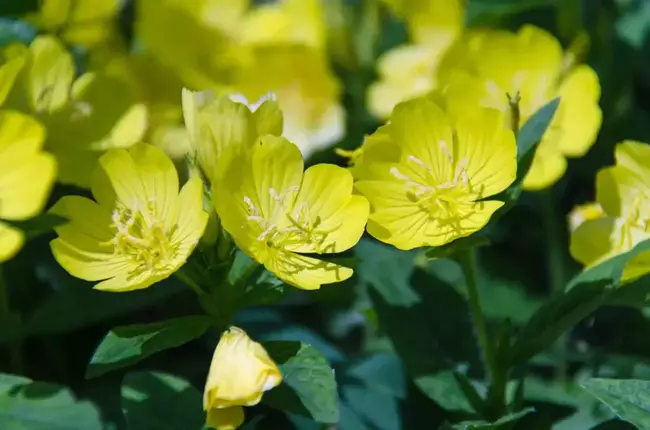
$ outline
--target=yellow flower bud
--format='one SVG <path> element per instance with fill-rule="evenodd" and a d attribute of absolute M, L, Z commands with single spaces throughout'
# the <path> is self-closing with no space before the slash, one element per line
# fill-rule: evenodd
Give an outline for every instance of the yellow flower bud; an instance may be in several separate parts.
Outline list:
<path fill-rule="evenodd" d="M 244 417 L 241 407 L 258 404 L 264 392 L 280 384 L 282 380 L 282 374 L 261 344 L 252 341 L 244 331 L 236 327 L 230 327 L 221 337 L 213 356 L 204 391 L 204 409 L 207 413 L 207 424 L 220 430 L 237 428 L 243 421 Z"/>

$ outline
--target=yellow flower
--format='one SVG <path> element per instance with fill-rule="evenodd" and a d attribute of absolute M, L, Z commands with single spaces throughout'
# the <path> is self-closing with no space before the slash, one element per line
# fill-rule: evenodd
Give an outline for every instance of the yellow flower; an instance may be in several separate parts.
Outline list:
<path fill-rule="evenodd" d="M 195 88 L 214 88 L 225 82 L 230 82 L 233 72 L 248 60 L 248 51 L 241 48 L 241 44 L 235 42 L 241 37 L 242 21 L 250 0 L 139 0 L 137 4 L 136 34 L 146 50 L 163 64 L 177 72 L 185 85 Z"/>
<path fill-rule="evenodd" d="M 302 46 L 281 46 L 277 47 L 259 47 L 254 50 L 255 61 L 241 72 L 233 87 L 249 100 L 257 100 L 262 96 L 270 92 L 274 93 L 284 117 L 283 135 L 298 146 L 305 157 L 320 149 L 331 146 L 344 136 L 345 128 L 345 112 L 339 101 L 340 87 L 322 52 Z"/>
<path fill-rule="evenodd" d="M 561 102 L 551 124 L 537 150 L 530 170 L 524 180 L 524 189 L 539 190 L 552 185 L 563 176 L 567 165 L 566 157 L 579 157 L 585 154 L 594 142 L 601 124 L 602 114 L 598 104 L 600 96 L 600 84 L 596 74 L 588 65 L 579 65 L 566 72 L 561 45 L 553 36 L 541 29 L 528 25 L 521 28 L 517 34 L 503 31 L 485 31 L 468 34 L 452 49 L 441 72 L 451 112 L 462 112 L 469 106 L 478 105 L 498 109 L 504 112 L 507 126 L 511 126 L 507 94 L 520 94 L 520 125 L 546 103 L 559 95 Z"/>
<path fill-rule="evenodd" d="M 349 249 L 356 244 L 362 235 L 369 211 L 368 202 L 363 196 L 353 195 L 353 177 L 347 170 L 334 165 L 320 164 L 310 167 L 303 174 L 303 160 L 297 147 L 282 137 L 267 135 L 258 140 L 251 150 L 234 159 L 224 178 L 224 186 L 214 203 L 223 225 L 239 247 L 286 283 L 304 289 L 317 289 L 323 284 L 345 280 L 353 274 L 352 269 L 304 255 L 309 254 L 338 253 Z"/>
<path fill-rule="evenodd" d="M 242 24 L 240 43 L 258 45 L 302 44 L 315 49 L 321 49 L 325 46 L 326 34 L 324 11 L 320 0 L 281 0 L 277 2 L 258 6 L 245 15 Z"/>
<path fill-rule="evenodd" d="M 75 72 L 72 58 L 58 39 L 52 36 L 39 36 L 24 51 L 26 64 L 20 77 L 22 86 L 16 86 L 13 96 L 9 98 L 8 105 L 37 115 L 48 129 L 46 147 L 57 159 L 59 166 L 59 178 L 60 182 L 89 187 L 90 177 L 99 157 L 106 149 L 114 147 L 129 147 L 141 138 L 147 126 L 147 108 L 137 101 L 130 90 L 129 84 L 118 77 L 99 71 L 88 72 L 75 79 Z"/>
<path fill-rule="evenodd" d="M 79 44 L 91 47 L 104 43 L 108 40 L 116 37 L 117 15 L 119 11 L 121 0 L 94 0 L 90 1 L 66 0 L 42 0 L 39 12 L 26 17 L 31 22 L 41 31 L 57 35 L 69 44 Z"/>
<path fill-rule="evenodd" d="M 247 150 L 254 144 L 258 137 L 267 134 L 281 135 L 283 126 L 282 113 L 279 109 L 277 103 L 270 97 L 263 97 L 253 105 L 249 106 L 245 99 L 242 103 L 235 100 L 241 100 L 241 96 L 214 96 L 211 91 L 194 92 L 183 88 L 182 95 L 183 111 L 192 154 L 197 160 L 203 172 L 212 183 L 217 183 L 232 159 L 239 154 Z"/>
<path fill-rule="evenodd" d="M 185 263 L 204 231 L 209 216 L 203 211 L 203 188 L 199 178 L 190 179 L 179 192 L 177 173 L 172 162 L 160 149 L 141 142 L 129 149 L 111 149 L 102 156 L 93 176 L 91 188 L 95 201 L 79 196 L 65 196 L 51 210 L 71 221 L 55 229 L 59 237 L 50 243 L 55 259 L 73 276 L 89 281 L 102 281 L 95 285 L 96 289 L 119 292 L 145 288 L 168 277 Z"/>
<path fill-rule="evenodd" d="M 580 205 L 577 205 L 569 214 L 569 227 L 570 231 L 575 231 L 579 226 L 585 222 L 590 220 L 594 220 L 605 216 L 602 206 L 596 202 L 591 202 Z"/>
<path fill-rule="evenodd" d="M 382 119 L 388 118 L 394 106 L 401 101 L 424 95 L 438 86 L 437 71 L 449 47 L 461 33 L 463 28 L 463 8 L 460 1 L 452 0 L 441 2 L 425 2 L 420 0 L 410 1 L 390 1 L 394 10 L 411 24 L 412 38 L 416 43 L 399 46 L 388 51 L 379 57 L 377 65 L 379 80 L 368 88 L 367 103 L 372 114 Z"/>
<path fill-rule="evenodd" d="M 24 239 L 21 231 L 1 221 L 1 220 L 16 221 L 27 219 L 36 215 L 42 210 L 45 205 L 56 175 L 56 162 L 52 156 L 42 151 L 42 147 L 45 136 L 45 130 L 39 122 L 32 118 L 18 112 L 5 110 L 0 111 L 0 262 L 6 261 L 14 256 L 22 246 Z"/>
<path fill-rule="evenodd" d="M 597 176 L 596 188 L 597 200 L 603 211 L 602 215 L 586 220 L 572 232 L 570 248 L 572 256 L 587 268 L 595 266 L 617 255 L 630 250 L 639 243 L 650 238 L 650 146 L 642 142 L 626 141 L 617 145 L 615 152 L 616 165 L 601 170 Z M 642 252 L 627 262 L 622 279 L 629 280 L 650 273 L 650 252 Z"/>
<path fill-rule="evenodd" d="M 454 121 L 428 96 L 397 104 L 387 125 L 380 129 L 377 144 L 386 147 L 388 138 L 394 147 L 391 154 L 381 159 L 377 150 L 356 172 L 361 176 L 355 187 L 369 199 L 372 208 L 367 231 L 377 239 L 404 250 L 425 246 L 439 246 L 473 233 L 482 228 L 503 202 L 483 200 L 506 189 L 516 178 L 516 145 L 512 131 L 503 128 L 502 114 L 497 110 L 485 109 L 461 115 Z"/>
<path fill-rule="evenodd" d="M 244 422 L 244 414 L 242 406 L 252 406 L 259 403 L 264 392 L 273 388 L 282 382 L 282 374 L 262 345 L 251 340 L 244 331 L 236 327 L 231 327 L 223 333 L 213 355 L 204 391 L 204 409 L 207 413 L 207 424 L 218 430 L 234 430 Z"/>
<path fill-rule="evenodd" d="M 464 16 L 464 1 L 460 0 L 430 1 L 432 0 L 381 0 L 399 17 L 405 20 L 411 40 L 417 43 L 428 43 L 432 41 L 437 44 L 441 38 L 448 37 L 463 26 Z"/>

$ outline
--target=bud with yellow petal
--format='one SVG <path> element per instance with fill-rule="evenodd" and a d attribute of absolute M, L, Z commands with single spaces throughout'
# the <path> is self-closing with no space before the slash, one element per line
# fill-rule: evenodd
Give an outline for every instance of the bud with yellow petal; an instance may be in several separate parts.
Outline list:
<path fill-rule="evenodd" d="M 208 425 L 219 430 L 237 429 L 244 421 L 243 406 L 252 406 L 259 403 L 264 392 L 273 388 L 282 382 L 282 374 L 262 345 L 250 339 L 244 330 L 231 326 L 221 337 L 213 356 L 204 391 L 204 409 L 207 413 L 206 421 Z"/>

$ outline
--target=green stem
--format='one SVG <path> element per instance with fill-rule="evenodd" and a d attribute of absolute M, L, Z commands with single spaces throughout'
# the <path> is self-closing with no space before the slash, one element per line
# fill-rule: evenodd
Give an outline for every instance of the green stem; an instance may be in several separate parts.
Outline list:
<path fill-rule="evenodd" d="M 489 337 L 486 320 L 480 304 L 477 277 L 476 249 L 470 249 L 463 252 L 460 259 L 461 264 L 465 278 L 470 309 L 478 337 L 479 343 L 483 353 L 487 373 L 490 380 L 493 384 L 500 379 L 499 374 L 498 363 L 496 363 L 492 341 Z"/>
<path fill-rule="evenodd" d="M 558 217 L 553 194 L 551 189 L 544 193 L 544 199 L 543 203 L 544 211 L 544 222 L 546 241 L 547 253 L 547 271 L 549 275 L 549 284 L 550 290 L 553 295 L 560 294 L 564 291 L 566 280 L 564 264 L 564 245 L 562 240 L 563 234 L 561 230 L 561 226 L 558 222 Z M 557 371 L 557 378 L 561 381 L 566 381 L 567 373 L 568 335 L 564 332 L 557 341 L 557 349 L 560 356 L 560 362 Z"/>
<path fill-rule="evenodd" d="M 205 296 L 206 292 L 189 276 L 184 272 L 182 268 L 181 268 L 175 272 L 175 276 L 194 291 L 199 297 Z"/>
<path fill-rule="evenodd" d="M 10 306 L 9 297 L 8 286 L 5 281 L 1 264 L 0 266 L 0 324 L 4 325 L 12 323 L 12 314 Z M 22 348 L 20 339 L 17 337 L 15 332 L 11 330 L 12 333 L 8 343 L 10 355 L 10 363 L 12 371 L 18 374 L 23 374 L 22 357 Z"/>

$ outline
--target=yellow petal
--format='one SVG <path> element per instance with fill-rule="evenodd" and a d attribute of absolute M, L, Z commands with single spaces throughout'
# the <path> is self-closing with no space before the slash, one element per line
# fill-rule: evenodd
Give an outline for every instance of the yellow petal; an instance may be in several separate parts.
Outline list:
<path fill-rule="evenodd" d="M 282 380 L 282 374 L 262 345 L 250 339 L 244 331 L 236 327 L 231 327 L 223 333 L 213 355 L 205 386 L 203 407 L 205 411 L 216 407 L 220 409 L 235 406 L 251 406 L 260 402 L 263 393 L 280 384 Z"/>
<path fill-rule="evenodd" d="M 111 149 L 104 154 L 99 160 L 99 166 L 95 169 L 91 183 L 91 188 L 93 195 L 98 203 L 109 210 L 112 210 L 116 205 L 117 201 L 123 202 L 128 205 L 138 202 L 147 202 L 146 195 L 137 167 L 128 151 L 124 149 Z"/>
<path fill-rule="evenodd" d="M 25 57 L 18 57 L 9 60 L 0 67 L 0 105 L 4 103 L 12 89 L 18 75 L 25 64 Z"/>
<path fill-rule="evenodd" d="M 14 257 L 21 248 L 24 241 L 24 237 L 22 231 L 19 230 L 4 223 L 0 222 L 0 263 L 8 260 Z"/>
<path fill-rule="evenodd" d="M 168 212 L 174 205 L 178 194 L 179 186 L 178 177 L 175 166 L 169 157 L 160 149 L 148 144 L 142 143 L 138 143 L 129 150 L 129 154 L 138 171 L 143 188 L 146 197 L 145 202 L 155 208 L 153 212 L 156 216 L 165 219 L 169 219 Z M 196 207 L 202 208 L 201 199 Z"/>
<path fill-rule="evenodd" d="M 482 109 L 477 111 L 472 115 L 465 114 L 457 120 L 456 130 L 458 142 L 454 149 L 459 163 L 466 159 L 466 171 L 470 182 L 481 198 L 492 196 L 506 189 L 516 179 L 517 161 L 517 147 L 513 132 L 503 127 L 503 114 L 499 111 L 491 109 Z"/>
<path fill-rule="evenodd" d="M 536 152 L 530 169 L 524 179 L 523 184 L 524 189 L 533 191 L 543 189 L 552 185 L 562 177 L 567 167 L 567 161 L 559 150 L 545 148 L 540 144 Z"/>
<path fill-rule="evenodd" d="M 9 110 L 4 110 L 0 112 L 0 160 L 4 161 L 32 155 L 42 148 L 45 137 L 45 130 L 41 123 L 34 118 L 17 111 Z"/>
<path fill-rule="evenodd" d="M 179 253 L 184 255 L 186 259 L 194 248 L 205 231 L 209 216 L 203 209 L 203 183 L 199 178 L 195 177 L 190 179 L 182 188 L 177 198 L 178 217 L 176 225 L 177 229 L 174 233 L 173 241 L 180 244 Z"/>
<path fill-rule="evenodd" d="M 283 118 L 282 113 L 277 102 L 273 100 L 266 100 L 253 112 L 253 117 L 257 127 L 257 135 L 262 136 L 268 134 L 276 135 L 278 136 L 282 135 L 283 127 Z"/>
<path fill-rule="evenodd" d="M 285 248 L 293 252 L 312 253 L 336 253 L 345 251 L 355 245 L 362 236 L 369 212 L 369 204 L 363 196 L 352 196 L 353 182 L 351 174 L 346 170 L 337 166 L 326 164 L 319 164 L 309 168 L 305 173 L 300 191 L 294 204 L 294 208 L 304 206 L 310 220 L 309 224 L 313 226 L 318 243 L 299 243 Z M 322 237 L 318 232 L 325 232 Z"/>
<path fill-rule="evenodd" d="M 207 411 L 206 424 L 211 427 L 217 430 L 235 430 L 244 423 L 244 411 L 242 407 L 236 406 L 225 408 L 222 409 L 212 408 Z"/>
<path fill-rule="evenodd" d="M 431 166 L 440 182 L 444 182 L 453 177 L 453 166 L 441 150 L 441 146 L 452 148 L 453 139 L 450 121 L 446 114 L 430 99 L 423 97 L 398 104 L 395 108 L 391 117 L 390 133 L 392 140 L 402 148 L 402 158 L 415 157 L 426 165 Z"/>
<path fill-rule="evenodd" d="M 29 47 L 32 58 L 28 68 L 27 82 L 29 99 L 32 109 L 38 112 L 54 113 L 60 109 L 67 103 L 74 76 L 74 67 L 71 55 L 65 49 L 61 42 L 54 36 L 45 35 L 36 37 Z"/>
<path fill-rule="evenodd" d="M 557 115 L 559 121 L 557 125 L 560 129 L 556 136 L 550 135 L 558 140 L 555 144 L 564 154 L 574 157 L 579 157 L 584 155 L 594 143 L 602 122 L 602 113 L 598 104 L 600 93 L 600 85 L 596 73 L 589 67 L 584 64 L 573 69 L 562 85 L 559 92 L 561 103 Z"/>
<path fill-rule="evenodd" d="M 351 277 L 353 273 L 352 269 L 332 263 L 319 260 L 302 255 L 286 251 L 281 251 L 273 250 L 270 257 L 265 263 L 266 268 L 288 284 L 301 289 L 310 290 L 319 289 L 321 285 L 343 281 Z"/>
<path fill-rule="evenodd" d="M 169 272 L 162 274 L 156 274 L 146 271 L 139 273 L 135 276 L 130 275 L 126 272 L 122 271 L 122 272 L 113 277 L 99 283 L 92 287 L 97 290 L 111 292 L 126 292 L 138 290 L 150 287 L 152 285 L 170 276 Z"/>
<path fill-rule="evenodd" d="M 614 250 L 612 245 L 611 238 L 615 228 L 615 219 L 610 217 L 597 218 L 599 219 L 588 220 L 584 222 L 571 233 L 570 242 L 570 253 L 572 257 L 587 267 L 592 266 L 602 261 L 612 254 Z"/>

